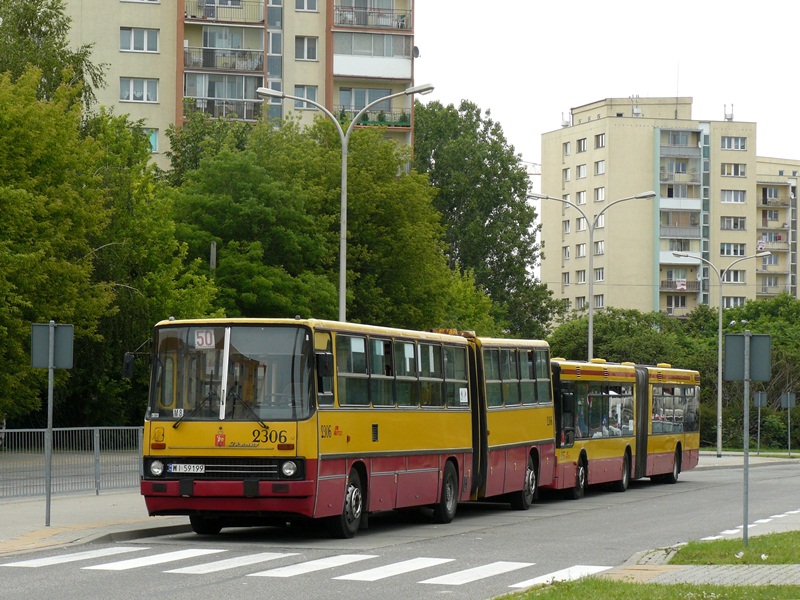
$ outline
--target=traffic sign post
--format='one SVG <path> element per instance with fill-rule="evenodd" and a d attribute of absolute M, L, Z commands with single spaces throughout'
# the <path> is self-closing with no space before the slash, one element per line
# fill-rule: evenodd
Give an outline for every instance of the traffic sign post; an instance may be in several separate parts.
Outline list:
<path fill-rule="evenodd" d="M 781 407 L 787 409 L 787 417 L 788 421 L 787 430 L 788 454 L 791 459 L 791 409 L 795 407 L 796 403 L 796 394 L 793 392 L 787 392 L 782 394 L 781 399 Z"/>
<path fill-rule="evenodd" d="M 31 350 L 32 368 L 48 368 L 48 408 L 47 427 L 45 439 L 45 467 L 46 505 L 45 526 L 50 526 L 50 512 L 52 481 L 51 469 L 52 465 L 53 427 L 53 405 L 54 371 L 57 367 L 69 369 L 73 367 L 73 347 L 74 329 L 73 325 L 58 325 L 52 320 L 47 324 L 32 324 Z"/>

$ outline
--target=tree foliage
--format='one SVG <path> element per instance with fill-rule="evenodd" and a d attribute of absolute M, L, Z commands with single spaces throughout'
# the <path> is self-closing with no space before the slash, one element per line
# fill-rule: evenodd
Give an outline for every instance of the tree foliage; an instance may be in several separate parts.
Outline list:
<path fill-rule="evenodd" d="M 42 72 L 37 88 L 37 97 L 41 99 L 53 99 L 62 84 L 76 87 L 74 99 L 81 101 L 86 109 L 96 102 L 93 89 L 104 86 L 103 66 L 91 62 L 91 46 L 85 45 L 75 49 L 68 48 L 68 38 L 71 20 L 65 13 L 63 0 L 4 0 L 0 5 L 0 70 L 10 74 L 12 81 L 20 77 L 31 67 L 36 67 Z"/>
<path fill-rule="evenodd" d="M 533 205 L 528 200 L 528 177 L 520 158 L 506 141 L 501 126 L 474 104 L 465 100 L 457 107 L 434 102 L 424 105 L 417 103 L 415 109 L 414 167 L 420 172 L 428 174 L 431 183 L 438 191 L 433 205 L 443 214 L 448 255 L 453 266 L 474 271 L 475 280 L 491 297 L 501 319 L 512 336 L 543 337 L 560 309 L 545 285 L 535 280 L 533 270 L 540 259 L 541 250 L 537 238 L 540 228 Z"/>

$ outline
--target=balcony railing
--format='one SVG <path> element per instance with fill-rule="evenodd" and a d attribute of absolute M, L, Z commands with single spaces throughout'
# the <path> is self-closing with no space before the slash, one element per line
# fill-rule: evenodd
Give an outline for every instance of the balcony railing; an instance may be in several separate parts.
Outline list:
<path fill-rule="evenodd" d="M 211 98 L 198 98 L 190 97 L 184 98 L 183 107 L 183 116 L 188 117 L 191 113 L 198 112 L 204 113 L 216 118 L 227 118 L 251 121 L 261 119 L 263 101 L 259 100 L 231 100 Z"/>
<path fill-rule="evenodd" d="M 765 242 L 759 241 L 757 245 L 757 251 L 783 252 L 787 252 L 791 249 L 788 241 L 767 241 Z"/>
<path fill-rule="evenodd" d="M 200 48 L 193 47 L 184 49 L 184 68 L 189 69 L 206 69 L 230 71 L 264 72 L 264 52 L 256 50 Z"/>
<path fill-rule="evenodd" d="M 660 182 L 665 183 L 676 183 L 699 184 L 701 179 L 699 172 L 683 173 L 679 173 L 662 170 L 660 173 Z"/>
<path fill-rule="evenodd" d="M 762 285 L 757 287 L 757 295 L 768 295 L 773 296 L 785 292 L 791 293 L 791 285 L 778 285 L 776 286 Z"/>
<path fill-rule="evenodd" d="M 668 307 L 663 310 L 666 315 L 677 317 L 685 317 L 689 315 L 692 310 L 684 307 L 676 308 L 678 307 Z"/>
<path fill-rule="evenodd" d="M 681 280 L 669 279 L 660 281 L 660 291 L 675 291 L 698 292 L 700 291 L 700 281 L 694 280 Z"/>
<path fill-rule="evenodd" d="M 372 110 L 368 111 L 361 116 L 358 125 L 374 125 L 392 127 L 410 127 L 410 110 L 404 109 L 396 109 L 391 111 L 379 110 Z M 360 110 L 339 105 L 334 107 L 334 112 L 339 118 L 340 122 L 344 123 L 352 120 Z"/>
<path fill-rule="evenodd" d="M 769 206 L 784 207 L 789 206 L 789 198 L 783 198 L 785 197 L 777 198 L 763 198 L 763 197 L 759 199 L 758 206 Z"/>
<path fill-rule="evenodd" d="M 191 21 L 205 22 L 209 21 L 229 23 L 251 23 L 255 24 L 264 22 L 264 0 L 186 0 L 185 7 L 185 20 Z"/>
<path fill-rule="evenodd" d="M 334 6 L 334 25 L 341 27 L 359 27 L 381 29 L 397 29 L 410 30 L 412 25 L 411 10 L 395 10 L 373 9 L 354 7 Z"/>
<path fill-rule="evenodd" d="M 662 226 L 660 228 L 660 237 L 667 239 L 673 238 L 674 239 L 699 239 L 701 236 L 701 230 L 700 226 Z"/>

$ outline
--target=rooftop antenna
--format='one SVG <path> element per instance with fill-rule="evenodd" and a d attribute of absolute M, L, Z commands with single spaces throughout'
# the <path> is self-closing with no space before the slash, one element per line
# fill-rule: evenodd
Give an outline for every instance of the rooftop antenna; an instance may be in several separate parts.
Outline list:
<path fill-rule="evenodd" d="M 733 103 L 731 106 L 731 111 L 729 114 L 727 111 L 727 105 L 724 105 L 724 117 L 726 121 L 733 121 L 734 116 L 733 111 Z"/>
<path fill-rule="evenodd" d="M 680 68 L 680 64 L 678 60 L 676 68 L 677 71 L 676 76 L 676 93 L 675 116 L 675 120 L 679 119 L 678 118 L 679 94 L 679 90 Z"/>

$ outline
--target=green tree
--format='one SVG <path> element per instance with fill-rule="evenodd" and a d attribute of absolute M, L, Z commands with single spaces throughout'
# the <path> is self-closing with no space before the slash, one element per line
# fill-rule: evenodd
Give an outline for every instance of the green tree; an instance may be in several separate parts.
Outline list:
<path fill-rule="evenodd" d="M 87 45 L 74 49 L 68 48 L 68 38 L 71 21 L 66 15 L 63 0 L 4 0 L 0 5 L 0 72 L 8 72 L 13 80 L 19 79 L 32 65 L 40 69 L 41 75 L 37 88 L 37 97 L 41 99 L 53 99 L 62 84 L 78 86 L 75 96 L 87 108 L 95 102 L 93 88 L 104 87 L 103 66 L 90 62 L 91 46 Z"/>
<path fill-rule="evenodd" d="M 562 304 L 555 301 L 545 285 L 535 279 L 533 271 L 540 259 L 540 247 L 537 241 L 539 230 L 534 207 L 528 200 L 528 177 L 520 158 L 506 141 L 501 126 L 471 102 L 463 101 L 457 109 L 453 104 L 445 107 L 438 102 L 416 104 L 415 123 L 414 166 L 419 172 L 428 174 L 431 184 L 439 191 L 433 203 L 443 215 L 449 259 L 454 267 L 472 270 L 478 285 L 485 289 L 494 302 L 497 318 L 505 324 L 510 334 L 525 337 L 544 337 L 552 319 L 560 313 Z"/>
<path fill-rule="evenodd" d="M 13 81 L 9 74 L 0 74 L 0 215 L 0 288 L 4 294 L 0 316 L 0 361 L 4 366 L 0 375 L 0 414 L 12 417 L 25 414 L 39 405 L 39 385 L 45 375 L 30 368 L 29 347 L 31 323 L 54 321 L 75 324 L 75 339 L 96 338 L 98 320 L 111 304 L 112 295 L 107 286 L 97 285 L 92 279 L 94 256 L 91 240 L 98 240 L 108 221 L 108 208 L 100 179 L 95 171 L 99 156 L 97 144 L 80 136 L 81 110 L 76 100 L 78 89 L 61 86 L 49 102 L 38 99 L 41 71 L 32 68 Z"/>

